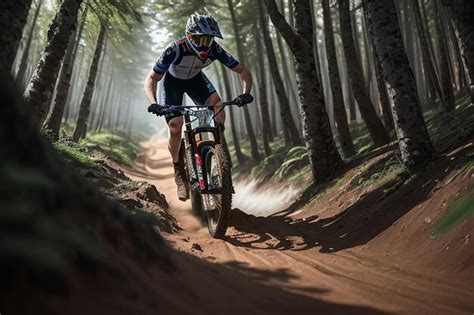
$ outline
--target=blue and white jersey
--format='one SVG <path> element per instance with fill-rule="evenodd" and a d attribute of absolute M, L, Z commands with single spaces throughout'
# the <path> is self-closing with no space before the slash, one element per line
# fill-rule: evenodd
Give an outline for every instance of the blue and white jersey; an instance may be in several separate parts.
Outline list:
<path fill-rule="evenodd" d="M 217 42 L 213 42 L 210 48 L 208 56 L 205 60 L 200 59 L 189 46 L 186 39 L 184 37 L 168 45 L 157 61 L 153 69 L 157 73 L 163 74 L 168 72 L 176 78 L 186 80 L 194 77 L 201 72 L 202 69 L 210 65 L 213 61 L 218 60 L 228 68 L 233 68 L 240 64 L 237 60 L 220 46 Z"/>

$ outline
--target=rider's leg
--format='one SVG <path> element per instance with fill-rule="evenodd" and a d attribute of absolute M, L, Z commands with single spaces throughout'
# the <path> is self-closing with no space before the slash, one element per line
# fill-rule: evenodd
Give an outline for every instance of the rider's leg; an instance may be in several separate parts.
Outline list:
<path fill-rule="evenodd" d="M 222 104 L 221 98 L 220 97 L 217 92 L 213 92 L 207 99 L 205 103 L 205 105 L 214 106 L 214 111 L 215 113 L 219 112 L 222 108 L 221 104 Z M 215 121 L 223 126 L 225 122 L 226 115 L 224 110 L 223 110 L 215 117 Z"/>
<path fill-rule="evenodd" d="M 183 117 L 181 115 L 180 117 L 176 117 L 171 119 L 168 123 L 168 127 L 169 135 L 168 140 L 169 140 L 168 144 L 168 148 L 172 157 L 174 163 L 179 162 L 179 153 L 181 142 L 181 137 L 183 121 Z"/>
<path fill-rule="evenodd" d="M 175 181 L 177 186 L 178 192 L 178 198 L 182 201 L 186 201 L 189 197 L 189 193 L 187 187 L 187 183 L 186 174 L 185 174 L 183 157 L 180 156 L 181 136 L 181 131 L 183 123 L 183 116 L 173 118 L 168 122 L 169 130 L 169 140 L 168 147 L 173 160 L 173 164 L 175 176 Z"/>
<path fill-rule="evenodd" d="M 183 123 L 183 117 L 179 115 L 166 118 L 168 125 L 168 146 L 173 162 L 175 177 L 175 181 L 177 186 L 179 199 L 183 201 L 188 199 L 187 183 L 183 160 L 180 156 L 181 136 L 181 131 Z M 181 105 L 184 92 L 183 82 L 175 78 L 167 72 L 164 78 L 162 94 L 160 96 L 165 98 L 161 100 L 161 104 Z"/>

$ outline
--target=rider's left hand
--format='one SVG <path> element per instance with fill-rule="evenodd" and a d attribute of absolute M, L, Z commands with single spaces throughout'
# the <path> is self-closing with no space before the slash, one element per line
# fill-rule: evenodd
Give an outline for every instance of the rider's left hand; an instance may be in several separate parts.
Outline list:
<path fill-rule="evenodd" d="M 242 106 L 250 103 L 253 102 L 254 98 L 253 97 L 250 93 L 244 93 L 237 97 L 236 101 L 240 104 L 237 105 L 240 107 Z"/>

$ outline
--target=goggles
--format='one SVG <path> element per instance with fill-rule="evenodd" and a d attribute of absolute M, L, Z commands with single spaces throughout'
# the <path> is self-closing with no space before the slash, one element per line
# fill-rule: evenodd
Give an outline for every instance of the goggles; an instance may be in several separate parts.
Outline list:
<path fill-rule="evenodd" d="M 209 35 L 195 35 L 191 34 L 187 36 L 192 42 L 195 45 L 201 47 L 210 47 L 214 40 L 214 37 Z"/>

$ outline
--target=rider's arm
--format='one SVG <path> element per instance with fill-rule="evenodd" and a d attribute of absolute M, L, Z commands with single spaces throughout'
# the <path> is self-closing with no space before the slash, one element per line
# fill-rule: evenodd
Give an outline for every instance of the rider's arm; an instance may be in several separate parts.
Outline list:
<path fill-rule="evenodd" d="M 240 75 L 242 83 L 243 93 L 250 93 L 252 86 L 252 76 L 249 70 L 245 66 L 241 64 L 230 54 L 221 46 L 215 42 L 212 48 L 216 59 L 217 59 L 228 68 Z"/>
<path fill-rule="evenodd" d="M 252 84 L 252 74 L 244 65 L 240 64 L 232 68 L 231 69 L 231 70 L 239 74 L 242 82 L 243 93 L 249 93 L 251 92 Z"/>
<path fill-rule="evenodd" d="M 144 85 L 146 96 L 151 104 L 157 103 L 156 93 L 157 89 L 157 85 L 167 71 L 170 66 L 174 61 L 177 55 L 177 47 L 175 43 L 172 43 L 166 47 L 166 48 L 162 53 L 154 66 L 152 71 L 148 74 L 145 80 Z"/>
<path fill-rule="evenodd" d="M 157 103 L 156 93 L 157 89 L 157 85 L 158 83 L 162 78 L 164 74 L 158 73 L 153 70 L 147 75 L 147 76 L 144 83 L 144 87 L 146 95 L 147 98 L 151 105 L 152 104 Z"/>

